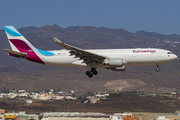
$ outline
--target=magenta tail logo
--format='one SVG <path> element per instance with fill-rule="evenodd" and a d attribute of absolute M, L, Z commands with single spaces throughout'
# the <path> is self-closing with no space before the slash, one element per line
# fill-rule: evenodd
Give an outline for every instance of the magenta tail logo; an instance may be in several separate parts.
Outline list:
<path fill-rule="evenodd" d="M 24 41 L 17 39 L 9 39 L 14 46 L 22 53 L 27 53 L 27 55 L 26 59 L 31 61 L 33 62 L 42 63 L 40 64 L 45 64 L 38 56 Z"/>
<path fill-rule="evenodd" d="M 33 62 L 42 63 L 40 64 L 45 64 L 40 58 L 33 50 L 34 49 L 35 49 L 20 33 L 12 26 L 4 26 L 4 28 L 10 43 L 12 43 L 12 47 L 11 45 L 12 50 L 18 52 L 22 53 L 26 53 L 28 55 L 24 58 Z M 16 57 L 21 57 L 15 54 L 10 53 L 8 54 Z M 31 45 L 28 45 L 29 44 Z M 34 48 L 31 48 L 32 47 Z"/>

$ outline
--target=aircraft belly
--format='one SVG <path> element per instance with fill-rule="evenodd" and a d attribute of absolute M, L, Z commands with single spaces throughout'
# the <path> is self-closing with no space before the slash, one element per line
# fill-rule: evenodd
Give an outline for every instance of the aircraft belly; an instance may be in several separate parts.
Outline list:
<path fill-rule="evenodd" d="M 56 66 L 60 67 L 61 66 L 66 67 L 64 66 L 71 67 L 78 66 L 80 65 L 76 65 L 72 64 L 73 62 L 79 60 L 76 58 L 71 57 L 73 56 L 53 56 L 47 57 L 48 56 L 44 57 L 43 61 L 44 61 L 46 65 Z"/>

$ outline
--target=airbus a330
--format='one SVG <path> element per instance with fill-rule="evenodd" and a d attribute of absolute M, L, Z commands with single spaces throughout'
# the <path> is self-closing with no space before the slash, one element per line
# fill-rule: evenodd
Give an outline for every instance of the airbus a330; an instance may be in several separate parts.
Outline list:
<path fill-rule="evenodd" d="M 4 26 L 4 28 L 12 50 L 7 49 L 3 49 L 8 52 L 8 55 L 16 57 L 38 63 L 51 66 L 66 67 L 81 67 L 90 68 L 88 69 L 90 70 L 86 71 L 86 75 L 91 78 L 93 75 L 97 75 L 98 73 L 96 69 L 99 68 L 104 68 L 115 71 L 125 71 L 126 67 L 126 66 L 143 65 L 155 65 L 157 66 L 156 71 L 159 72 L 159 65 L 161 64 L 170 62 L 178 58 L 177 57 L 177 56 L 170 51 L 168 50 L 153 48 L 147 48 L 125 49 L 94 49 L 88 50 L 75 47 L 62 42 L 55 37 L 53 38 L 56 43 L 65 48 L 61 50 L 45 51 L 36 48 L 12 26 Z"/>

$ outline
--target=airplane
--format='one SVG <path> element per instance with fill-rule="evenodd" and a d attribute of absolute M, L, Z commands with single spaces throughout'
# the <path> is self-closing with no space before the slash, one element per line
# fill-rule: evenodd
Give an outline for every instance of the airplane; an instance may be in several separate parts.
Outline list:
<path fill-rule="evenodd" d="M 159 66 L 161 64 L 170 62 L 178 58 L 177 57 L 177 56 L 170 51 L 168 50 L 153 48 L 142 48 L 120 49 L 87 49 L 89 50 L 79 48 L 62 42 L 55 37 L 53 37 L 54 41 L 59 45 L 65 48 L 66 49 L 58 50 L 44 51 L 39 49 L 35 47 L 23 36 L 12 26 L 4 26 L 5 32 L 9 41 L 12 50 L 6 49 L 3 50 L 7 51 L 9 56 L 11 56 L 38 63 L 51 66 L 66 67 L 81 67 L 90 68 L 88 69 L 90 70 L 86 71 L 86 75 L 90 78 L 94 76 L 92 75 L 97 75 L 98 73 L 96 69 L 99 68 L 105 68 L 114 71 L 125 71 L 126 67 L 126 66 L 147 65 L 155 65 L 157 66 L 156 71 L 158 72 L 160 71 Z"/>

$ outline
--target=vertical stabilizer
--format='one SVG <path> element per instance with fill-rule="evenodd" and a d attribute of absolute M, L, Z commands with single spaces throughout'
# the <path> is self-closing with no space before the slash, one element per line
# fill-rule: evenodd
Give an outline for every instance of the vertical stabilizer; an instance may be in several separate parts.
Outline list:
<path fill-rule="evenodd" d="M 40 63 L 44 64 L 44 63 L 40 58 L 41 55 L 37 49 L 23 36 L 12 26 L 4 26 L 5 31 L 11 47 L 13 49 L 11 50 L 17 52 L 22 53 L 26 53 L 27 55 L 26 59 L 31 61 Z"/>
<path fill-rule="evenodd" d="M 13 51 L 21 52 L 32 51 L 36 52 L 38 54 L 36 50 L 32 44 L 24 37 L 12 26 L 4 26 L 5 31 L 10 44 Z"/>

